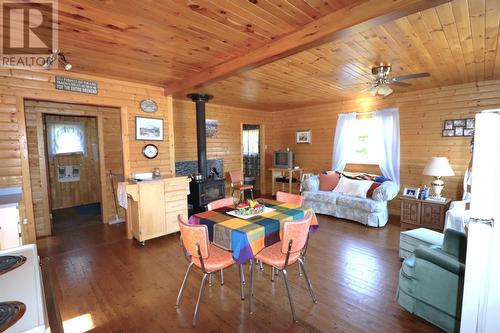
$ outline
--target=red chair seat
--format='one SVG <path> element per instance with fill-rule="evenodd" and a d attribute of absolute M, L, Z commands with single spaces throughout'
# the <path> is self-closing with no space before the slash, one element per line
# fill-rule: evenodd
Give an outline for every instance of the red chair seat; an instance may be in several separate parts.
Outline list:
<path fill-rule="evenodd" d="M 234 188 L 238 190 L 248 190 L 253 189 L 253 185 L 234 185 Z"/>
<path fill-rule="evenodd" d="M 279 242 L 265 248 L 256 255 L 255 258 L 262 261 L 265 264 L 279 268 L 283 268 L 285 263 L 286 258 L 286 254 L 282 254 L 282 242 Z M 294 252 L 296 253 L 291 253 L 289 258 L 288 265 L 295 263 L 300 256 L 300 252 Z"/>
<path fill-rule="evenodd" d="M 208 271 L 214 271 L 224 269 L 230 266 L 235 263 L 231 254 L 231 253 L 216 246 L 212 244 L 209 244 L 209 257 L 204 260 L 205 269 Z M 192 260 L 197 267 L 201 268 L 201 264 L 199 258 L 193 256 Z"/>

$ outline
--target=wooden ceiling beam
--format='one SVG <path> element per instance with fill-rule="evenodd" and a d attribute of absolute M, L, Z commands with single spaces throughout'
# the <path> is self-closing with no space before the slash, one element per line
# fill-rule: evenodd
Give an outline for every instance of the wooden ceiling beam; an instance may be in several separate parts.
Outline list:
<path fill-rule="evenodd" d="M 379 25 L 452 1 L 450 0 L 358 0 L 347 6 L 309 23 L 295 31 L 244 54 L 233 58 L 195 74 L 188 78 L 167 84 L 165 90 L 166 94 L 176 94 L 199 88 L 203 85 L 264 65 L 291 55 L 358 32 L 365 31 Z"/>

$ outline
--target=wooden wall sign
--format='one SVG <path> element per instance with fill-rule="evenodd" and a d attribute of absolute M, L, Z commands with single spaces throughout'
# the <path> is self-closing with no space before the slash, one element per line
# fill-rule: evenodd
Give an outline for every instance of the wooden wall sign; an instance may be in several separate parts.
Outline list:
<path fill-rule="evenodd" d="M 60 76 L 55 76 L 55 85 L 56 89 L 61 90 L 90 94 L 97 94 L 98 92 L 97 87 L 97 83 L 95 82 L 76 79 L 69 78 Z"/>

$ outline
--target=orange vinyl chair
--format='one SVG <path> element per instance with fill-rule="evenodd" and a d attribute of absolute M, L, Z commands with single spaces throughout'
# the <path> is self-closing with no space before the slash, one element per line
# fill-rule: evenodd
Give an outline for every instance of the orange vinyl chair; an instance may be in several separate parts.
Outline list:
<path fill-rule="evenodd" d="M 207 210 L 210 211 L 220 208 L 230 206 L 234 206 L 234 198 L 232 197 L 229 197 L 225 198 L 217 200 L 210 202 L 207 206 Z"/>
<path fill-rule="evenodd" d="M 307 283 L 307 287 L 314 303 L 318 302 L 317 298 L 314 292 L 301 258 L 301 252 L 305 246 L 307 239 L 310 225 L 312 217 L 312 213 L 308 212 L 305 218 L 294 221 L 285 222 L 283 232 L 282 241 L 265 248 L 254 257 L 264 263 L 271 266 L 283 274 L 292 314 L 293 320 L 297 323 L 297 319 L 288 280 L 287 267 L 297 262 L 302 268 L 303 273 Z M 251 315 L 253 312 L 253 284 L 255 265 L 253 260 L 251 261 L 250 286 L 250 302 L 249 309 Z"/>
<path fill-rule="evenodd" d="M 186 256 L 190 256 L 191 260 L 184 277 L 176 302 L 176 307 L 179 307 L 183 292 L 185 288 L 187 280 L 193 265 L 201 269 L 203 273 L 201 284 L 192 322 L 193 327 L 196 325 L 200 305 L 202 300 L 204 288 L 206 283 L 207 277 L 216 272 L 221 272 L 221 285 L 224 285 L 223 276 L 223 269 L 230 267 L 235 263 L 230 252 L 224 250 L 214 245 L 210 244 L 209 239 L 207 226 L 203 225 L 189 225 L 180 214 L 178 218 L 182 242 Z M 242 283 L 242 296 L 244 292 Z"/>
<path fill-rule="evenodd" d="M 241 170 L 237 170 L 235 171 L 230 171 L 228 172 L 230 184 L 232 189 L 231 196 L 233 196 L 235 190 L 239 190 L 240 196 L 239 194 L 240 199 L 244 199 L 244 191 L 246 190 L 250 190 L 251 194 L 251 198 L 253 199 L 253 185 L 245 185 L 244 182 L 244 178 L 243 171 Z"/>
<path fill-rule="evenodd" d="M 301 195 L 292 194 L 284 192 L 279 191 L 277 192 L 276 193 L 276 200 L 282 202 L 293 204 L 298 206 L 302 206 L 304 199 Z"/>
<path fill-rule="evenodd" d="M 284 192 L 278 191 L 276 194 L 276 200 L 282 202 L 293 204 L 298 206 L 302 206 L 304 199 L 304 197 L 300 195 L 292 194 Z M 302 252 L 301 259 L 302 257 L 303 264 L 305 264 L 305 255 L 307 248 L 309 237 L 309 235 L 306 244 Z M 301 267 L 300 265 L 296 266 L 298 267 L 299 276 L 302 276 L 302 272 Z M 274 281 L 274 274 L 272 276 L 272 281 Z M 273 268 L 272 273 L 276 273 L 275 272 L 275 271 Z"/>

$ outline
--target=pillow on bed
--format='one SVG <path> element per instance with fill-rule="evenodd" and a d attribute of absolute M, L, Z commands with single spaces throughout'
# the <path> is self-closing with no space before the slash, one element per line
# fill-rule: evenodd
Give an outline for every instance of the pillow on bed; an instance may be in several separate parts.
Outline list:
<path fill-rule="evenodd" d="M 355 180 L 344 177 L 341 177 L 338 184 L 332 192 L 338 192 L 346 195 L 363 198 L 366 198 L 367 193 L 372 185 L 373 181 L 363 180 Z"/>

